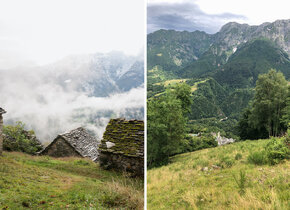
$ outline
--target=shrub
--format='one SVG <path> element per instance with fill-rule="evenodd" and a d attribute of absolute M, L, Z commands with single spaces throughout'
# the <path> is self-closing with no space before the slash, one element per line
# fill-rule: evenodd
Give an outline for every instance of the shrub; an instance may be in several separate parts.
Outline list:
<path fill-rule="evenodd" d="M 267 159 L 266 152 L 264 151 L 258 151 L 256 152 L 250 153 L 250 155 L 248 157 L 248 162 L 256 165 L 262 165 L 267 163 Z"/>
<path fill-rule="evenodd" d="M 219 145 L 218 144 L 214 137 L 210 134 L 203 134 L 202 136 L 198 137 L 187 136 L 182 143 L 180 147 L 181 149 L 180 148 L 181 153 L 190 152 L 207 148 L 215 147 Z"/>
<path fill-rule="evenodd" d="M 26 126 L 21 122 L 17 122 L 15 126 L 10 125 L 4 126 L 3 127 L 4 140 L 3 143 L 3 149 L 7 151 L 15 151 L 24 152 L 30 154 L 35 154 L 39 151 L 42 150 L 43 146 L 42 145 L 37 138 L 36 138 L 33 130 L 28 131 L 24 130 L 24 126 Z"/>
<path fill-rule="evenodd" d="M 245 171 L 240 170 L 239 179 L 235 176 L 233 176 L 235 181 L 238 186 L 239 190 L 239 192 L 241 195 L 245 194 L 246 180 L 246 176 Z"/>
<path fill-rule="evenodd" d="M 242 154 L 241 153 L 237 153 L 235 157 L 235 160 L 239 160 L 242 159 Z"/>
<path fill-rule="evenodd" d="M 265 148 L 267 156 L 269 163 L 273 165 L 276 164 L 277 164 L 286 159 L 289 159 L 290 155 L 289 143 L 290 143 L 288 138 L 286 137 L 282 138 L 272 138 L 266 146 Z"/>
<path fill-rule="evenodd" d="M 228 168 L 232 167 L 235 161 L 228 156 L 224 156 L 220 158 L 220 163 L 219 161 L 218 165 L 223 168 Z"/>

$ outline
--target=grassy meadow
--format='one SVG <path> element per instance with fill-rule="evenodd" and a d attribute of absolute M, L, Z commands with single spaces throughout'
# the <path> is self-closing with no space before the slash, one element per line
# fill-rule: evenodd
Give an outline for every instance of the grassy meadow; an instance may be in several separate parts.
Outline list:
<path fill-rule="evenodd" d="M 172 157 L 170 164 L 165 166 L 148 170 L 147 177 L 147 207 L 149 210 L 158 209 L 256 209 L 278 209 L 276 210 L 290 209 L 290 165 L 289 160 L 273 166 L 264 164 L 260 165 L 249 163 L 248 158 L 249 155 L 262 150 L 269 140 L 258 140 L 256 141 L 245 141 L 219 147 L 207 149 L 179 155 Z"/>
<path fill-rule="evenodd" d="M 21 153 L 12 153 L 4 152 L 3 156 L 0 156 L 0 209 L 143 209 L 144 202 L 143 185 L 143 178 L 130 178 L 128 174 L 124 174 L 112 171 L 102 170 L 99 165 L 89 160 L 77 158 L 53 158 L 45 156 L 32 156 Z"/>

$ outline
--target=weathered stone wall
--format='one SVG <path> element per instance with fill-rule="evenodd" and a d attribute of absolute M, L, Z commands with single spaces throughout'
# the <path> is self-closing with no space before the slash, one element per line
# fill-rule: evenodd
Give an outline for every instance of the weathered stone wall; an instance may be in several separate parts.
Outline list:
<path fill-rule="evenodd" d="M 3 118 L 1 113 L 0 116 L 0 155 L 2 155 L 3 147 L 3 136 L 2 132 L 3 126 Z"/>
<path fill-rule="evenodd" d="M 108 169 L 113 168 L 119 170 L 131 172 L 137 175 L 144 175 L 144 122 L 139 120 L 112 119 L 111 119 L 109 123 L 106 128 L 103 138 L 99 147 L 100 156 L 99 157 L 100 164 L 103 168 Z"/>
<path fill-rule="evenodd" d="M 46 155 L 56 157 L 69 157 L 73 156 L 77 157 L 81 157 L 81 155 L 76 152 L 74 148 L 70 145 L 63 139 L 61 137 L 57 137 L 59 138 L 55 139 L 53 143 L 46 148 L 45 149 L 45 150 L 41 152 L 41 155 Z"/>
<path fill-rule="evenodd" d="M 143 176 L 144 174 L 144 158 L 141 158 L 126 156 L 120 154 L 116 154 L 108 152 L 101 152 L 100 155 L 99 159 L 100 161 L 100 165 L 105 169 L 115 169 L 117 170 L 129 172 L 135 175 L 139 176 Z"/>

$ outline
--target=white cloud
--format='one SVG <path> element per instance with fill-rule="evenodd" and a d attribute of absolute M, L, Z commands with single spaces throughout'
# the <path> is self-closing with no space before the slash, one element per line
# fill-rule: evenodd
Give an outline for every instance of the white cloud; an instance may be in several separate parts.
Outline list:
<path fill-rule="evenodd" d="M 59 59 L 67 55 L 72 54 L 101 52 L 105 53 L 114 50 L 122 51 L 131 55 L 136 55 L 142 48 L 144 44 L 144 1 L 140 0 L 108 0 L 104 1 L 88 0 L 52 0 L 48 1 L 40 0 L 28 0 L 24 1 L 20 0 L 0 0 L 0 51 L 9 50 L 22 55 L 27 58 L 40 64 L 45 64 Z M 6 38 L 10 39 L 9 44 Z M 2 68 L 7 66 L 0 66 Z"/>
<path fill-rule="evenodd" d="M 144 85 L 130 90 L 130 91 L 116 94 L 105 97 L 96 97 L 92 96 L 87 92 L 76 85 L 76 81 L 82 84 L 86 84 L 88 78 L 79 76 L 83 73 L 90 76 L 92 72 L 99 71 L 96 69 L 91 69 L 87 66 L 82 66 L 76 69 L 70 68 L 54 68 L 54 64 L 42 67 L 26 68 L 20 68 L 5 70 L 0 70 L 0 107 L 4 108 L 7 112 L 4 117 L 4 124 L 13 124 L 17 121 L 21 121 L 25 123 L 28 129 L 34 129 L 41 142 L 49 142 L 58 134 L 82 126 L 94 132 L 100 140 L 110 118 L 130 116 L 138 118 L 143 118 L 144 100 Z M 69 79 L 60 80 L 59 75 L 66 75 Z M 102 68 L 101 65 L 95 68 Z"/>
<path fill-rule="evenodd" d="M 183 29 L 178 29 L 178 27 L 172 27 L 173 29 L 182 30 L 190 30 L 187 28 L 192 27 L 194 30 L 203 28 L 209 32 L 217 32 L 222 26 L 228 22 L 234 21 L 240 23 L 246 23 L 252 25 L 257 25 L 261 24 L 265 22 L 273 22 L 278 19 L 289 19 L 290 17 L 289 9 L 290 5 L 289 1 L 285 0 L 266 1 L 264 0 L 242 0 L 238 1 L 228 0 L 167 0 L 148 0 L 148 6 L 154 6 L 159 5 L 160 9 L 162 5 L 166 9 L 171 7 L 174 8 L 184 6 L 184 11 L 180 10 L 176 13 L 174 13 L 174 17 L 188 17 L 185 19 L 189 22 L 183 22 L 187 26 Z M 192 12 L 188 11 L 190 5 L 192 5 Z M 203 15 L 196 14 L 196 11 L 200 11 Z M 169 11 L 167 11 L 159 11 L 165 13 Z M 149 25 L 149 30 L 153 27 Z M 232 15 L 236 15 L 236 17 Z M 243 17 L 245 18 L 238 18 Z"/>
<path fill-rule="evenodd" d="M 223 0 L 216 1 L 212 0 L 196 0 L 196 2 L 200 7 L 204 11 L 210 14 L 218 14 L 226 12 L 243 15 L 247 17 L 248 19 L 244 21 L 245 23 L 257 25 L 261 24 L 265 22 L 273 22 L 278 19 L 289 19 L 290 17 L 289 9 L 290 3 L 286 0 L 273 0 L 269 1 L 261 0 L 245 0 L 241 1 Z"/>

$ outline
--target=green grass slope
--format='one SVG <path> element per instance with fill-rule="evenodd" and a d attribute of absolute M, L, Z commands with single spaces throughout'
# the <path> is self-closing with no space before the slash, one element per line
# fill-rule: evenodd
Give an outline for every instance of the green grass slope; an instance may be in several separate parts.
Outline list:
<path fill-rule="evenodd" d="M 259 166 L 248 163 L 247 158 L 250 153 L 261 150 L 267 144 L 268 140 L 260 140 L 256 141 L 251 141 L 239 142 L 234 144 L 178 155 L 172 158 L 172 163 L 166 166 L 149 170 L 147 174 L 147 206 L 149 210 L 158 209 L 282 209 L 289 209 L 290 205 L 289 177 L 290 165 L 289 161 L 274 166 L 264 165 Z M 241 172 L 245 174 L 245 178 L 244 187 L 241 187 Z M 245 190 L 241 194 L 241 188 Z"/>
<path fill-rule="evenodd" d="M 21 153 L 9 153 L 5 152 L 0 158 L 0 208 L 5 209 L 103 209 L 143 209 L 143 179 L 137 178 L 130 178 L 124 174 L 111 171 L 102 170 L 98 165 L 89 160 L 74 158 L 53 158 L 45 156 L 38 157 L 28 155 Z"/>

